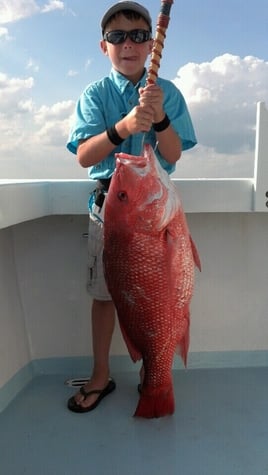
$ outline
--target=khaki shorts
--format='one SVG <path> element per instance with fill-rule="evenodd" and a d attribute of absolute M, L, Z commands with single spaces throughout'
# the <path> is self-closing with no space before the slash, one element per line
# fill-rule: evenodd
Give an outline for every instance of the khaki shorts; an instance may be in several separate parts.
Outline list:
<path fill-rule="evenodd" d="M 97 300 L 106 301 L 112 300 L 107 288 L 106 282 L 104 277 L 103 258 L 103 220 L 105 204 L 105 199 L 100 213 L 98 206 L 97 208 L 94 203 L 91 207 L 89 215 L 88 238 L 88 261 L 87 284 L 87 290 L 91 297 Z"/>

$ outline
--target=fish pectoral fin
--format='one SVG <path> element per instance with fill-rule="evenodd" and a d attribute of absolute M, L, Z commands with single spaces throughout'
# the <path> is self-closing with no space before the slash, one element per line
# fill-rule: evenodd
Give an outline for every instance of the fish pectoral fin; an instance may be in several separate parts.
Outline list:
<path fill-rule="evenodd" d="M 175 351 L 177 355 L 179 355 L 182 359 L 185 367 L 187 367 L 187 359 L 189 347 L 190 339 L 190 313 L 189 304 L 187 304 L 184 308 L 183 314 L 183 318 L 180 323 L 176 340 L 177 340 L 177 343 Z"/>
<path fill-rule="evenodd" d="M 121 322 L 121 320 L 119 317 L 120 330 L 121 328 L 122 335 L 125 342 L 130 356 L 133 362 L 137 362 L 137 361 L 141 360 L 142 356 L 141 352 L 138 349 L 131 340 L 127 332 Z"/>
<path fill-rule="evenodd" d="M 191 236 L 191 235 L 189 236 L 192 250 L 192 252 L 195 264 L 201 273 L 201 263 L 200 258 L 198 253 L 197 248 Z"/>
<path fill-rule="evenodd" d="M 172 227 L 171 225 L 166 227 L 166 238 L 168 243 L 172 244 L 178 239 L 178 235 L 176 230 L 173 225 Z"/>

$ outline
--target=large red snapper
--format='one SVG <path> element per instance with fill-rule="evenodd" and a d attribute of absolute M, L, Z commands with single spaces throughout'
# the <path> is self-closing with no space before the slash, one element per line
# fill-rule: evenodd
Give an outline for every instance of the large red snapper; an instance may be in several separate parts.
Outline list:
<path fill-rule="evenodd" d="M 179 351 L 186 365 L 189 343 L 189 306 L 193 291 L 195 262 L 200 269 L 199 257 L 190 236 L 186 220 L 176 188 L 166 173 L 159 164 L 150 145 L 145 144 L 142 156 L 133 156 L 121 153 L 116 155 L 116 167 L 106 200 L 104 224 L 104 265 L 107 284 L 116 307 L 123 336 L 133 361 L 143 360 L 145 374 L 140 399 L 134 415 L 149 418 L 162 416 L 173 413 L 175 409 L 172 375 L 172 364 L 175 351 Z"/>

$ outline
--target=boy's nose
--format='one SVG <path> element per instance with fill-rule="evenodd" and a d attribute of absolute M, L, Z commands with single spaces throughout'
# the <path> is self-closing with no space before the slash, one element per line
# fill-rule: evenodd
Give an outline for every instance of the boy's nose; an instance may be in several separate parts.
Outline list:
<path fill-rule="evenodd" d="M 124 42 L 123 44 L 126 49 L 127 46 L 127 49 L 130 45 L 132 47 L 133 45 L 133 41 L 129 38 L 131 37 L 127 37 Z"/>

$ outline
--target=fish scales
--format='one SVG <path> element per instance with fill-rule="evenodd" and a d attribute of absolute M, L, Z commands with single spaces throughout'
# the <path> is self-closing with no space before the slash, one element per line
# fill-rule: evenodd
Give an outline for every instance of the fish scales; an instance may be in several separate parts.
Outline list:
<path fill-rule="evenodd" d="M 142 359 L 145 371 L 145 375 L 139 402 L 134 415 L 144 417 L 158 417 L 173 413 L 175 409 L 172 376 L 172 366 L 175 350 L 179 351 L 186 363 L 189 341 L 189 305 L 193 292 L 195 260 L 200 267 L 198 255 L 190 237 L 184 213 L 175 187 L 165 172 L 160 168 L 150 145 L 145 145 L 143 156 L 138 157 L 122 154 L 117 155 L 116 168 L 105 203 L 104 250 L 104 265 L 107 284 L 116 307 L 121 330 L 131 357 L 135 361 Z"/>

